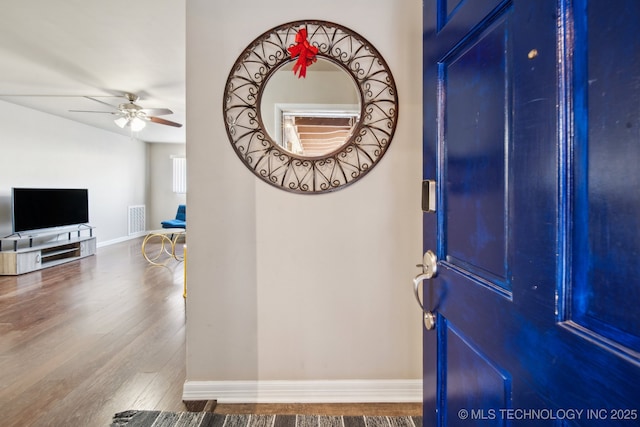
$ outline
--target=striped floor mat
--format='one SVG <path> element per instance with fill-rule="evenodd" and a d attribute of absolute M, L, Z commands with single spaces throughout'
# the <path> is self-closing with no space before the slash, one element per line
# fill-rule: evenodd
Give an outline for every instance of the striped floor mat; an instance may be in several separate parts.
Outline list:
<path fill-rule="evenodd" d="M 206 412 L 126 411 L 115 415 L 111 427 L 262 427 L 422 427 L 422 417 L 400 416 L 336 416 L 314 415 L 266 415 L 244 414 L 218 414 Z"/>

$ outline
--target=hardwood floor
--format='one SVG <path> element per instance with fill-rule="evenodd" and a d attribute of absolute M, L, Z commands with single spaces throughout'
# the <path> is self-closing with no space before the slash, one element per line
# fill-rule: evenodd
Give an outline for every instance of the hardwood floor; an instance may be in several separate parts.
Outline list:
<path fill-rule="evenodd" d="M 114 413 L 128 409 L 185 410 L 181 398 L 185 372 L 184 344 L 185 338 L 185 302 L 182 296 L 183 265 L 173 261 L 166 267 L 151 267 L 141 255 L 141 238 L 99 249 L 96 256 L 17 277 L 0 276 L 0 425 L 9 426 L 108 426 Z"/>
<path fill-rule="evenodd" d="M 183 265 L 173 260 L 165 267 L 150 266 L 140 253 L 142 238 L 126 242 L 100 248 L 95 256 L 21 276 L 0 276 L 0 425 L 5 427 L 46 426 L 92 427 L 109 426 L 113 414 L 129 409 L 149 409 L 173 411 L 184 411 L 185 407 L 181 400 L 185 371 L 185 302 L 182 295 Z M 210 402 L 205 409 L 223 413 L 253 412 L 262 413 L 315 413 L 349 415 L 421 415 L 420 404 L 321 405 L 216 405 Z"/>

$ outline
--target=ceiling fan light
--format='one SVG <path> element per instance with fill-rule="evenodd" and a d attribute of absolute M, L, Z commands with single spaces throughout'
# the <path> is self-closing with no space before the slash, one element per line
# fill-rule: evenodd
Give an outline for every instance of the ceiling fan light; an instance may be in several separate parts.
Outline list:
<path fill-rule="evenodd" d="M 146 125 L 145 121 L 137 117 L 136 117 L 131 120 L 130 124 L 132 131 L 137 132 L 143 129 Z"/>
<path fill-rule="evenodd" d="M 121 128 L 124 128 L 128 123 L 129 122 L 127 118 L 123 117 L 117 118 L 119 119 L 114 120 L 115 124 Z"/>

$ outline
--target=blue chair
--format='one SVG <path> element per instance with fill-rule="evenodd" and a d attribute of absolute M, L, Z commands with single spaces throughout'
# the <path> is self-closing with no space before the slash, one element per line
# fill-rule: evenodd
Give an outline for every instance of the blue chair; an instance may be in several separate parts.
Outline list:
<path fill-rule="evenodd" d="M 186 205 L 179 205 L 175 219 L 167 220 L 161 222 L 162 228 L 182 228 L 186 229 Z"/>

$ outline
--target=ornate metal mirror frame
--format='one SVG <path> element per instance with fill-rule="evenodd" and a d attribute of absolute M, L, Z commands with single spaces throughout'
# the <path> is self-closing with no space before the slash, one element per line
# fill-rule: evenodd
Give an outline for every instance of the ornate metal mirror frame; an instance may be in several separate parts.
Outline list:
<path fill-rule="evenodd" d="M 235 63 L 230 73 L 226 84 L 223 105 L 224 120 L 228 136 L 235 151 L 244 164 L 260 178 L 270 184 L 288 191 L 305 194 L 330 192 L 348 185 L 362 177 L 378 163 L 387 150 L 395 131 L 398 115 L 398 102 L 395 82 L 387 64 L 377 50 L 361 36 L 346 28 L 330 22 L 305 20 L 288 23 L 271 29 L 257 38 L 244 50 Z M 360 95 L 360 119 L 352 134 L 343 145 L 333 152 L 318 157 L 307 157 L 294 154 L 277 145 L 265 129 L 260 107 L 263 90 L 273 73 L 287 63 L 294 61 L 287 49 L 296 44 L 296 36 L 301 28 L 306 29 L 309 43 L 318 49 L 317 56 L 329 60 L 343 69 L 354 79 Z"/>

